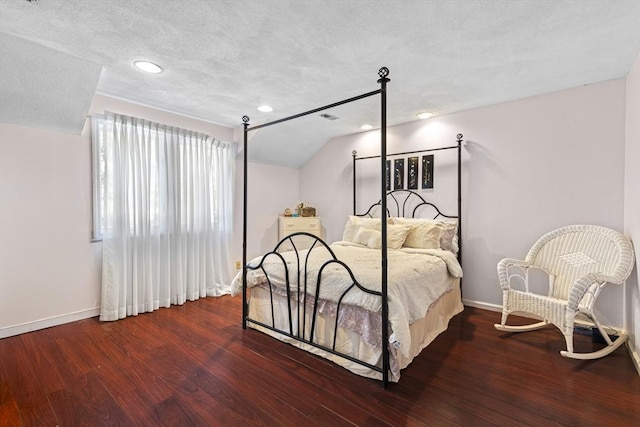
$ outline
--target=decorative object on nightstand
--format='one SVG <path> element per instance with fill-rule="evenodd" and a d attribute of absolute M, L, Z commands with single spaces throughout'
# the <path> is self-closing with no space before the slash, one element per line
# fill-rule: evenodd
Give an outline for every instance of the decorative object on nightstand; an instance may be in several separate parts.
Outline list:
<path fill-rule="evenodd" d="M 287 208 L 284 211 L 284 217 L 291 217 L 292 215 L 291 209 Z"/>
<path fill-rule="evenodd" d="M 297 216 L 302 217 L 315 217 L 316 215 L 316 209 L 310 206 L 305 206 L 305 202 L 300 202 L 296 207 Z"/>
<path fill-rule="evenodd" d="M 302 208 L 302 217 L 315 217 L 316 215 L 316 209 L 312 207 L 307 206 Z"/>

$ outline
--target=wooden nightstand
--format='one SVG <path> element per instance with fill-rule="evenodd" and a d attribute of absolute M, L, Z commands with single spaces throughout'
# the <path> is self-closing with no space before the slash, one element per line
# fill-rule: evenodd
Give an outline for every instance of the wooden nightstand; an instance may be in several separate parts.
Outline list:
<path fill-rule="evenodd" d="M 306 232 L 314 235 L 322 239 L 321 217 L 285 217 L 281 216 L 279 219 L 279 224 L 278 229 L 279 235 L 278 239 L 280 240 L 293 233 L 300 232 Z M 310 239 L 306 238 L 304 239 L 296 239 L 296 247 L 299 249 L 304 249 L 309 247 Z M 288 244 L 285 248 L 291 248 Z"/>

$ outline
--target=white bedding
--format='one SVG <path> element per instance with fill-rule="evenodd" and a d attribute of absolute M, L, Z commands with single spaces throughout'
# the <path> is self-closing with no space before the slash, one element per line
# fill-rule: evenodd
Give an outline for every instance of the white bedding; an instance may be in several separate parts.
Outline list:
<path fill-rule="evenodd" d="M 462 275 L 462 270 L 454 254 L 450 252 L 437 249 L 419 249 L 403 248 L 399 250 L 388 250 L 388 287 L 389 321 L 393 332 L 389 340 L 406 358 L 410 357 L 411 341 L 410 325 L 424 317 L 431 306 L 442 295 L 452 289 Z M 330 245 L 336 256 L 351 269 L 357 281 L 365 288 L 376 291 L 381 291 L 381 251 L 341 240 Z M 330 264 L 323 271 L 319 298 L 337 303 L 340 296 L 352 283 L 347 271 L 339 264 Z M 306 290 L 310 294 L 315 295 L 315 283 L 320 267 L 330 258 L 330 254 L 323 247 L 316 247 L 311 252 L 307 266 L 308 281 Z M 344 298 L 342 303 L 358 306 L 370 311 L 377 312 L 381 311 L 381 298 L 353 288 Z M 272 285 L 284 289 L 286 283 L 282 262 L 278 256 L 272 255 L 265 260 L 263 266 L 269 275 Z M 297 275 L 298 267 L 294 252 L 281 253 L 289 268 L 290 289 L 297 289 Z M 247 270 L 247 285 L 251 287 L 262 284 L 266 281 L 265 275 L 259 270 Z M 232 284 L 232 296 L 242 292 L 242 272 L 239 272 Z M 300 251 L 301 272 L 304 272 L 304 264 L 307 251 Z M 249 264 L 257 267 L 262 257 L 258 257 L 252 260 Z"/>

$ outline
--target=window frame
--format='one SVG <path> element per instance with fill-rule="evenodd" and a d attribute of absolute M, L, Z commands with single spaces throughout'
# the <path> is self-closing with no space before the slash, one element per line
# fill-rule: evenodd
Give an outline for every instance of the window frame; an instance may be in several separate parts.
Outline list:
<path fill-rule="evenodd" d="M 92 129 L 91 134 L 92 180 L 92 231 L 91 242 L 100 242 L 103 238 L 103 220 L 104 216 L 103 211 L 104 207 L 103 202 L 103 189 L 102 185 L 100 164 L 101 160 L 102 139 L 99 134 L 102 132 L 104 124 L 104 116 L 100 115 L 91 115 L 91 125 Z"/>

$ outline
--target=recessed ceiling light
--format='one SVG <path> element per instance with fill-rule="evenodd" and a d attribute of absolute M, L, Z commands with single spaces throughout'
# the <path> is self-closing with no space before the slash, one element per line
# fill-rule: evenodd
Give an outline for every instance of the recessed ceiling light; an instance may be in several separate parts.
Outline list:
<path fill-rule="evenodd" d="M 364 124 L 359 128 L 362 130 L 369 130 L 373 129 L 373 126 L 369 124 Z"/>
<path fill-rule="evenodd" d="M 137 68 L 143 71 L 150 73 L 159 73 L 163 71 L 161 67 L 156 64 L 146 61 L 135 61 L 134 64 Z"/>
<path fill-rule="evenodd" d="M 262 112 L 272 112 L 273 110 L 273 108 L 268 105 L 263 105 L 258 107 L 258 110 Z"/>
<path fill-rule="evenodd" d="M 430 117 L 434 114 L 430 112 L 421 112 L 416 115 L 419 119 L 425 119 Z"/>

